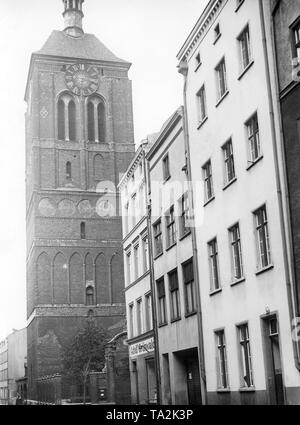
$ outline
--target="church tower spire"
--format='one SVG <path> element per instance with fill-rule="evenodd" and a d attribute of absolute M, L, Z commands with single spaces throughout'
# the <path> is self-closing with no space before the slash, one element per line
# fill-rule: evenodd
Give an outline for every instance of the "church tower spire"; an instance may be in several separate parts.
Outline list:
<path fill-rule="evenodd" d="M 65 33 L 71 36 L 75 37 L 79 37 L 83 34 L 82 21 L 84 15 L 82 11 L 82 5 L 85 0 L 63 0 L 64 6 L 64 10 L 63 15 L 65 23 L 65 30 L 64 28 Z"/>

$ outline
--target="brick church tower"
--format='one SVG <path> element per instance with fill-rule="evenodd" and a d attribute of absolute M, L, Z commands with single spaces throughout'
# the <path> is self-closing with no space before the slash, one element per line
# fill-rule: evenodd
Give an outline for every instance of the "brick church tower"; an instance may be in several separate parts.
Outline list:
<path fill-rule="evenodd" d="M 118 58 L 93 35 L 84 33 L 82 26 L 82 7 L 84 0 L 63 0 L 65 27 L 64 31 L 53 31 L 43 48 L 32 55 L 25 98 L 28 105 L 26 117 L 27 215 L 27 302 L 28 328 L 28 373 L 29 399 L 39 399 L 38 384 L 45 376 L 52 376 L 61 372 L 61 349 L 68 338 L 84 325 L 88 317 L 93 316 L 95 321 L 115 333 L 123 327 L 125 318 L 123 268 L 121 246 L 121 222 L 118 198 L 114 193 L 121 174 L 125 172 L 133 156 L 134 150 L 131 83 L 127 76 L 131 64 Z"/>

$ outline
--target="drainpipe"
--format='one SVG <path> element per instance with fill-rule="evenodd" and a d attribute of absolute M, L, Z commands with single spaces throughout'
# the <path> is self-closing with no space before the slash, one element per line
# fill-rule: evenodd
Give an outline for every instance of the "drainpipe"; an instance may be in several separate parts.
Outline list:
<path fill-rule="evenodd" d="M 294 276 L 290 277 L 290 266 L 288 252 L 291 239 L 291 231 L 286 232 L 285 224 L 284 205 L 281 184 L 278 149 L 276 141 L 276 132 L 274 111 L 270 72 L 270 68 L 268 58 L 268 52 L 266 34 L 266 30 L 264 18 L 264 11 L 263 0 L 259 0 L 260 14 L 264 55 L 269 105 L 269 111 L 271 123 L 272 138 L 274 159 L 275 159 L 275 169 L 277 193 L 279 207 L 281 230 L 283 249 L 284 264 L 286 280 L 289 311 L 291 323 L 298 317 L 297 290 L 295 283 Z M 300 370 L 300 360 L 299 345 L 293 341 L 293 345 L 295 365 L 298 370 Z M 289 208 L 287 212 L 287 217 L 290 218 Z M 274 24 L 272 21 L 272 30 L 274 30 Z M 281 137 L 281 144 L 283 147 L 283 141 Z M 279 93 L 277 88 L 277 94 L 279 98 Z M 275 50 L 274 41 L 273 41 L 273 47 Z M 279 115 L 281 116 L 280 110 Z M 277 69 L 276 72 L 278 76 Z"/>
<path fill-rule="evenodd" d="M 157 317 L 156 294 L 156 289 L 154 271 L 154 261 L 153 252 L 152 237 L 151 214 L 151 202 L 150 197 L 151 191 L 150 170 L 149 172 L 148 162 L 145 156 L 145 151 L 143 148 L 143 163 L 145 184 L 146 196 L 147 218 L 148 246 L 149 269 L 150 273 L 150 284 L 152 299 L 152 316 L 154 339 L 154 347 L 156 379 L 157 393 L 157 402 L 160 406 L 162 404 L 161 381 L 161 376 L 159 356 L 159 349 L 158 328 Z"/>
<path fill-rule="evenodd" d="M 184 76 L 184 102 L 183 119 L 184 139 L 186 155 L 186 172 L 188 187 L 188 199 L 191 210 L 193 216 L 193 220 L 191 228 L 193 257 L 193 264 L 195 284 L 198 330 L 198 353 L 200 377 L 201 394 L 202 404 L 204 405 L 208 404 L 207 399 L 207 389 L 206 382 L 205 363 L 204 346 L 203 327 L 201 303 L 200 282 L 198 264 L 198 252 L 196 234 L 194 215 L 194 206 L 193 193 L 192 178 L 190 154 L 187 108 L 187 82 L 188 66 L 186 62 L 184 62 L 178 65 L 178 72 Z"/>

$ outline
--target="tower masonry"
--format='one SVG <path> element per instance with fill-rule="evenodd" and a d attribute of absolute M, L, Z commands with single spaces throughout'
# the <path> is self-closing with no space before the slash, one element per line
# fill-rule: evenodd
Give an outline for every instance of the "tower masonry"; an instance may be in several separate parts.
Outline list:
<path fill-rule="evenodd" d="M 130 63 L 118 58 L 93 35 L 84 33 L 82 25 L 84 0 L 64 0 L 64 31 L 53 31 L 41 50 L 32 54 L 25 97 L 28 106 L 26 116 L 26 159 L 27 245 L 27 307 L 28 329 L 28 399 L 39 399 L 38 384 L 44 377 L 61 373 L 61 352 L 65 343 L 91 316 L 100 325 L 114 333 L 123 327 L 125 315 L 123 265 L 121 246 L 122 233 L 117 188 L 120 177 L 126 170 L 134 155 L 134 147 L 131 82 L 128 77 Z"/>

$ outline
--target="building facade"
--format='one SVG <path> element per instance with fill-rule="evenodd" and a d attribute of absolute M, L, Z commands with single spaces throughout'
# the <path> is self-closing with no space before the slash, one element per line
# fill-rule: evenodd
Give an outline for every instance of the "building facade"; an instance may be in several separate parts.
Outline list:
<path fill-rule="evenodd" d="M 1 341 L 0 342 L 0 404 L 3 405 L 7 405 L 8 403 L 9 396 L 8 387 L 8 343 L 7 338 Z"/>
<path fill-rule="evenodd" d="M 54 31 L 41 50 L 32 55 L 25 97 L 28 106 L 26 117 L 27 267 L 28 365 L 28 399 L 39 400 L 37 382 L 46 376 L 56 378 L 62 371 L 61 356 L 64 345 L 78 329 L 83 327 L 88 317 L 93 316 L 96 322 L 114 335 L 123 329 L 125 317 L 121 219 L 117 189 L 120 174 L 124 173 L 133 156 L 134 150 L 131 85 L 128 75 L 130 63 L 118 58 L 93 35 L 85 33 L 82 28 L 83 0 L 63 0 L 65 27 L 63 31 Z M 62 394 L 63 398 L 68 398 L 68 394 Z"/>
<path fill-rule="evenodd" d="M 211 0 L 178 54 L 179 70 L 184 76 L 185 83 L 184 94 L 188 124 L 187 139 L 189 145 L 190 177 L 194 184 L 195 228 L 200 276 L 200 286 L 207 393 L 208 404 L 300 404 L 300 378 L 295 357 L 292 330 L 292 323 L 295 299 L 291 286 L 285 232 L 284 204 L 281 195 L 286 196 L 278 174 L 279 163 L 276 118 L 273 112 L 268 55 L 263 0 Z"/>
<path fill-rule="evenodd" d="M 186 184 L 186 155 L 184 135 L 184 114 L 182 106 L 174 113 L 164 125 L 156 141 L 147 155 L 149 171 L 149 189 L 151 204 L 151 234 L 154 288 L 153 295 L 156 303 L 161 392 L 161 402 L 167 405 L 202 404 L 202 398 L 200 381 L 199 354 L 198 302 L 194 272 L 194 263 L 191 230 L 189 226 L 189 189 Z"/>
<path fill-rule="evenodd" d="M 8 380 L 9 400 L 9 404 L 15 404 L 18 394 L 18 387 L 17 380 L 23 378 L 24 378 L 25 372 L 27 365 L 27 330 L 28 329 L 24 328 L 20 330 L 15 330 L 7 337 L 8 343 Z"/>
<path fill-rule="evenodd" d="M 146 404 L 155 403 L 157 396 L 157 385 L 155 369 L 154 340 L 152 313 L 152 301 L 149 251 L 147 194 L 148 190 L 147 167 L 145 156 L 152 144 L 155 136 L 148 137 L 140 146 L 119 185 L 123 214 L 123 249 L 125 273 L 125 291 L 129 355 L 130 359 L 131 399 L 133 404 Z"/>
<path fill-rule="evenodd" d="M 298 318 L 294 322 L 296 334 L 299 325 L 300 309 L 300 292 L 299 281 L 300 277 L 299 256 L 300 249 L 299 230 L 299 209 L 300 171 L 299 167 L 300 155 L 299 145 L 300 129 L 300 40 L 300 1 L 291 2 L 270 0 L 265 6 L 264 10 L 267 32 L 267 41 L 270 46 L 269 53 L 271 81 L 274 93 L 273 100 L 274 113 L 278 116 L 278 123 L 276 130 L 278 137 L 280 154 L 283 159 L 281 170 L 283 184 L 288 195 L 286 208 L 287 236 L 289 250 L 291 261 L 291 284 L 293 288 L 295 300 L 295 314 Z M 300 369 L 300 354 L 299 340 L 295 348 L 297 356 L 298 368 Z"/>
<path fill-rule="evenodd" d="M 18 386 L 16 381 L 24 376 L 27 358 L 27 330 L 25 328 L 20 330 L 15 330 L 5 339 L 0 342 L 0 404 L 5 405 L 13 405 L 16 403 Z"/>

